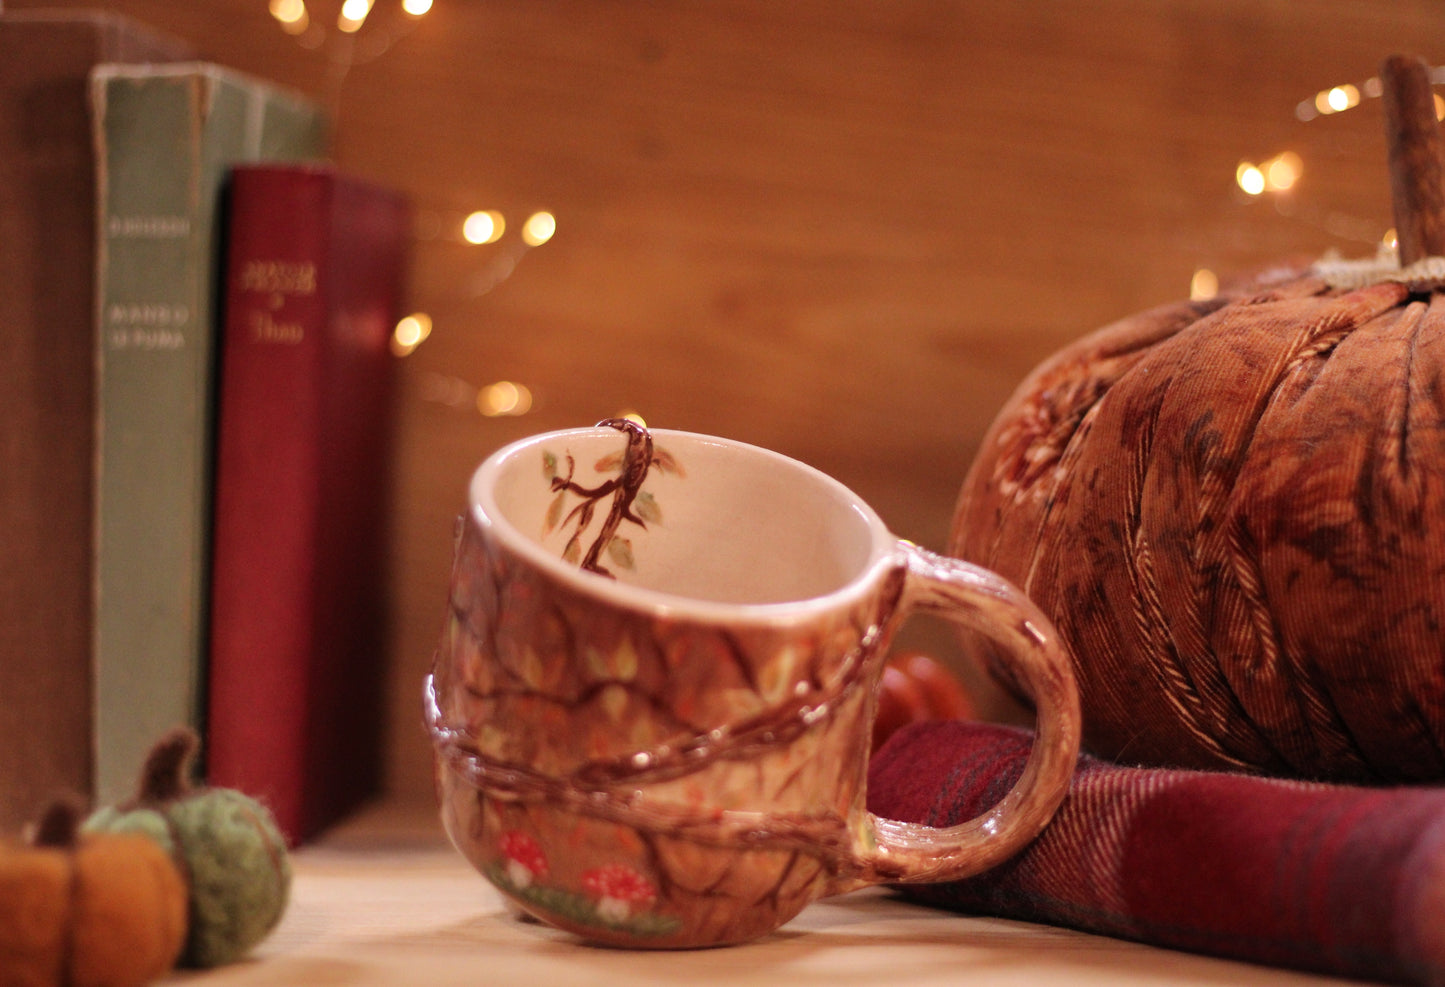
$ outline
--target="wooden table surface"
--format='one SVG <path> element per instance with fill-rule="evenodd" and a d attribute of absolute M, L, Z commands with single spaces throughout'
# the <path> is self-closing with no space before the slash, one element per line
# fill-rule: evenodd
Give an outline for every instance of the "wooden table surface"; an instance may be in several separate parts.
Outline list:
<path fill-rule="evenodd" d="M 495 891 L 445 842 L 433 815 L 421 807 L 372 808 L 296 853 L 293 899 L 281 926 L 245 961 L 218 970 L 174 973 L 165 983 L 217 987 L 305 985 L 405 985 L 487 987 L 530 984 L 564 987 L 691 984 L 837 986 L 892 983 L 920 987 L 936 984 L 1003 985 L 1077 984 L 1270 985 L 1338 984 L 1342 981 L 1240 964 L 1057 929 L 997 919 L 967 917 L 904 903 L 883 890 L 869 890 L 815 903 L 779 932 L 754 944 L 713 950 L 649 952 L 590 947 L 550 928 L 513 917 Z"/>

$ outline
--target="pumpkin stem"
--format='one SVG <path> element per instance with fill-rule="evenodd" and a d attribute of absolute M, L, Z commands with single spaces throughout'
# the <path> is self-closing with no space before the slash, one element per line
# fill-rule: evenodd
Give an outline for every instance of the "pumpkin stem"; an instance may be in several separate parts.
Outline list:
<path fill-rule="evenodd" d="M 156 803 L 172 801 L 191 792 L 190 774 L 194 758 L 199 746 L 199 737 L 190 727 L 176 727 L 163 736 L 152 748 L 146 759 L 142 773 L 137 798 L 142 803 Z"/>
<path fill-rule="evenodd" d="M 67 848 L 75 846 L 83 807 L 76 798 L 60 798 L 51 803 L 43 813 L 31 838 L 32 846 L 39 847 Z"/>
<path fill-rule="evenodd" d="M 1415 56 L 1394 55 L 1386 59 L 1380 68 L 1394 216 L 1401 267 L 1427 257 L 1445 255 L 1445 186 L 1442 182 L 1442 141 L 1427 64 Z"/>

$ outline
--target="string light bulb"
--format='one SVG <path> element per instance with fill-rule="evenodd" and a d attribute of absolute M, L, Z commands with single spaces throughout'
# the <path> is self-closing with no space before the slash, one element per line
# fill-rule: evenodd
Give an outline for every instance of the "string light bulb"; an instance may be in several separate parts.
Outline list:
<path fill-rule="evenodd" d="M 1352 84 L 1344 84 L 1319 92 L 1315 98 L 1315 106 L 1318 112 L 1325 115 L 1344 111 L 1358 105 L 1360 98 L 1360 90 Z"/>
<path fill-rule="evenodd" d="M 1191 300 L 1198 301 L 1212 299 L 1218 294 L 1218 277 L 1213 271 L 1207 268 L 1201 268 L 1195 271 L 1191 279 L 1189 296 Z"/>
<path fill-rule="evenodd" d="M 432 320 L 427 314 L 418 312 L 407 316 L 398 321 L 391 338 L 391 349 L 394 355 L 400 357 L 408 355 L 416 349 L 430 334 L 432 327 Z"/>
<path fill-rule="evenodd" d="M 1241 162 L 1236 169 L 1236 184 L 1247 194 L 1251 196 L 1257 196 L 1263 193 L 1266 184 L 1263 172 L 1255 165 L 1249 162 Z"/>
<path fill-rule="evenodd" d="M 463 222 L 462 229 L 463 238 L 469 243 L 476 245 L 490 244 L 500 239 L 506 228 L 505 220 L 500 212 L 493 210 L 479 210 L 468 215 Z"/>
<path fill-rule="evenodd" d="M 525 222 L 521 232 L 522 239 L 528 246 L 535 247 L 547 242 L 555 234 L 556 226 L 555 218 L 550 212 L 540 211 L 531 215 Z"/>
<path fill-rule="evenodd" d="M 432 0 L 403 0 L 402 7 L 403 11 L 409 15 L 415 17 L 419 17 L 429 12 L 432 6 Z"/>
<path fill-rule="evenodd" d="M 509 381 L 499 381 L 480 388 L 477 395 L 476 403 L 478 411 L 486 417 L 517 416 L 523 415 L 530 411 L 532 404 L 532 395 L 528 387 Z"/>
<path fill-rule="evenodd" d="M 295 35 L 303 33 L 309 25 L 309 16 L 304 0 L 270 0 L 269 11 L 287 33 Z"/>
<path fill-rule="evenodd" d="M 373 0 L 345 0 L 342 6 L 337 25 L 338 30 L 347 33 L 354 33 L 359 30 L 370 12 Z"/>
<path fill-rule="evenodd" d="M 1286 192 L 1294 186 L 1302 174 L 1303 162 L 1297 153 L 1285 151 L 1258 165 L 1248 161 L 1241 161 L 1237 166 L 1235 178 L 1239 188 L 1251 197 L 1260 195 L 1266 192 Z"/>

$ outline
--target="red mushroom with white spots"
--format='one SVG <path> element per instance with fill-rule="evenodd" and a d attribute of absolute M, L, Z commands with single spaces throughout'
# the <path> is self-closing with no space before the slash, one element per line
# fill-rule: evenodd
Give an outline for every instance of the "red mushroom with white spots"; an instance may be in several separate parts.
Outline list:
<path fill-rule="evenodd" d="M 648 907 L 657 898 L 657 891 L 651 883 L 631 868 L 621 864 L 610 864 L 589 871 L 582 876 L 583 888 L 597 899 L 596 909 L 599 917 L 608 922 L 621 922 L 631 915 Z"/>
<path fill-rule="evenodd" d="M 545 855 L 536 840 L 526 833 L 514 830 L 503 833 L 499 843 L 499 849 L 505 860 L 504 868 L 507 879 L 517 889 L 527 888 L 537 879 L 546 877 L 549 869 Z"/>

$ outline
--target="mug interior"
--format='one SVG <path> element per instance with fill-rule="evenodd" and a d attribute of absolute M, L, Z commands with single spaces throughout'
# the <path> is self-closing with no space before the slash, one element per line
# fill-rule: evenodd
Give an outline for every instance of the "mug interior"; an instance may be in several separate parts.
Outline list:
<path fill-rule="evenodd" d="M 650 466 L 622 511 L 629 436 L 614 429 L 601 427 L 543 434 L 512 445 L 489 457 L 472 480 L 471 507 L 484 524 L 490 523 L 521 552 L 546 567 L 588 577 L 577 569 L 590 558 L 618 583 L 669 596 L 720 604 L 764 605 L 801 601 L 837 592 L 859 577 L 878 553 L 887 533 L 869 507 L 833 478 L 785 456 L 747 444 L 683 432 L 652 430 L 653 449 Z"/>

